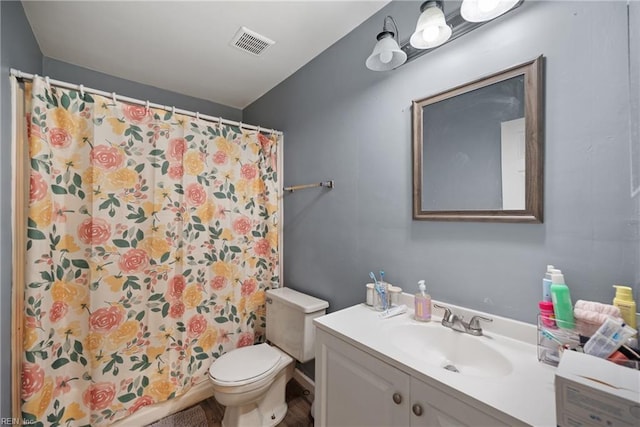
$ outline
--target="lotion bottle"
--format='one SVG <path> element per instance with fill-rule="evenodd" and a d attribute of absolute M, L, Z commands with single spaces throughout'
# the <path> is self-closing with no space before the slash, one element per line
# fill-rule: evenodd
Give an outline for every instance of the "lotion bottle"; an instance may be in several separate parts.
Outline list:
<path fill-rule="evenodd" d="M 552 265 L 547 265 L 547 270 L 545 275 L 543 279 L 543 297 L 542 301 L 548 302 L 552 301 L 550 289 L 552 282 L 551 277 L 552 271 L 555 267 Z"/>
<path fill-rule="evenodd" d="M 637 329 L 636 312 L 636 304 L 632 295 L 632 290 L 629 286 L 615 285 L 612 287 L 616 288 L 616 293 L 613 301 L 613 305 L 619 308 L 620 312 L 625 323 L 633 329 Z"/>
<path fill-rule="evenodd" d="M 553 269 L 551 276 L 552 283 L 550 288 L 556 322 L 557 326 L 564 329 L 574 329 L 575 323 L 573 313 L 573 307 L 569 289 L 564 280 L 564 277 L 560 270 Z"/>
<path fill-rule="evenodd" d="M 424 280 L 419 280 L 418 285 L 420 292 L 415 294 L 414 299 L 414 316 L 416 320 L 420 321 L 427 322 L 431 320 L 431 299 L 430 295 L 426 294 L 426 288 Z"/>

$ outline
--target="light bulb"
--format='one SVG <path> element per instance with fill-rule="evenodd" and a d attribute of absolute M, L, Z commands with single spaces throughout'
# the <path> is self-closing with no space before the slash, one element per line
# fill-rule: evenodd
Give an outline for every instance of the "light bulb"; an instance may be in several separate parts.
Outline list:
<path fill-rule="evenodd" d="M 390 51 L 384 51 L 380 53 L 379 58 L 382 63 L 386 64 L 390 62 L 393 58 L 393 53 Z"/>
<path fill-rule="evenodd" d="M 490 11 L 494 9 L 498 6 L 499 2 L 499 0 L 478 0 L 478 9 L 483 12 L 485 13 Z"/>
<path fill-rule="evenodd" d="M 437 39 L 438 36 L 440 32 L 439 27 L 433 25 L 425 28 L 422 35 L 424 40 L 427 42 L 431 42 Z"/>

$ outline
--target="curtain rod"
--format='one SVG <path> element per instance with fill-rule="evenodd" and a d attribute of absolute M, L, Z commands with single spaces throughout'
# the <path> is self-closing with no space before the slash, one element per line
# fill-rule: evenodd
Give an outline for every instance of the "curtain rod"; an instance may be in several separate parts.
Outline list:
<path fill-rule="evenodd" d="M 118 100 L 126 102 L 164 110 L 205 120 L 222 124 L 237 126 L 241 129 L 255 130 L 258 132 L 262 132 L 279 135 L 282 135 L 282 131 L 277 131 L 273 129 L 260 127 L 218 117 L 203 114 L 170 106 L 150 102 L 147 100 L 142 100 L 116 94 L 115 92 L 108 92 L 75 84 L 44 77 L 48 84 L 64 88 L 81 91 L 81 93 L 86 92 L 106 97 L 111 97 L 114 101 Z M 9 73 L 18 79 L 29 80 L 33 80 L 37 75 L 27 73 L 11 68 Z"/>

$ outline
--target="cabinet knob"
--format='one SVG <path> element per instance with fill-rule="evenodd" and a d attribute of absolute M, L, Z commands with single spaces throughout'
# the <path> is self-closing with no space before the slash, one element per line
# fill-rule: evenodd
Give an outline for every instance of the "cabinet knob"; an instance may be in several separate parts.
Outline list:
<path fill-rule="evenodd" d="M 397 392 L 393 394 L 393 399 L 394 403 L 399 404 L 401 404 L 402 400 L 402 395 L 399 393 Z"/>
<path fill-rule="evenodd" d="M 423 409 L 421 405 L 416 403 L 416 404 L 413 405 L 412 408 L 413 413 L 417 416 L 421 416 L 423 412 Z"/>

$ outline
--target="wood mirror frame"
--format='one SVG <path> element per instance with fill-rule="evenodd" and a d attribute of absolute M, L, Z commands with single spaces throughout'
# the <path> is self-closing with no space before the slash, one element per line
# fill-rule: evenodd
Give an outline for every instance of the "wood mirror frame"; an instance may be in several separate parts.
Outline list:
<path fill-rule="evenodd" d="M 534 60 L 521 64 L 432 96 L 412 101 L 413 211 L 413 219 L 418 220 L 499 222 L 542 223 L 543 217 L 543 57 L 541 56 Z M 523 76 L 524 86 L 524 124 L 525 170 L 524 209 L 512 210 L 497 209 L 477 210 L 470 209 L 424 210 L 423 193 L 423 170 L 424 140 L 423 116 L 425 107 L 475 90 L 484 88 L 518 76 Z"/>

